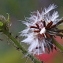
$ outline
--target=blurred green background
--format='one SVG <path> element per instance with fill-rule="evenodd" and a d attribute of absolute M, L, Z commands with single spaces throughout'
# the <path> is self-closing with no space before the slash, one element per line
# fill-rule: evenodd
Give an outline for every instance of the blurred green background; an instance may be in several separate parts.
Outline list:
<path fill-rule="evenodd" d="M 5 13 L 9 13 L 10 14 L 10 18 L 12 25 L 10 28 L 11 33 L 15 36 L 20 34 L 17 32 L 19 32 L 25 28 L 25 26 L 23 26 L 23 24 L 18 20 L 22 20 L 22 21 L 26 18 L 24 17 L 29 17 L 31 12 L 38 10 L 41 10 L 41 8 L 47 7 L 51 4 L 53 4 L 53 3 L 57 5 L 59 7 L 55 10 L 58 10 L 61 18 L 62 15 L 63 17 L 63 0 L 0 0 L 0 14 L 4 15 L 7 19 L 7 14 Z M 0 41 L 0 63 L 26 63 L 26 60 L 28 59 L 24 58 L 24 55 L 20 52 L 22 51 L 15 50 L 17 49 L 13 46 L 12 42 L 7 38 L 9 37 L 7 37 L 3 34 L 1 32 L 0 37 L 1 40 L 2 38 L 2 41 Z M 61 58 L 63 58 L 63 54 L 58 52 L 57 52 L 50 61 L 48 61 L 49 59 L 44 63 L 63 63 L 63 59 Z M 27 62 L 28 63 L 32 63 L 32 62 L 29 58 Z"/>

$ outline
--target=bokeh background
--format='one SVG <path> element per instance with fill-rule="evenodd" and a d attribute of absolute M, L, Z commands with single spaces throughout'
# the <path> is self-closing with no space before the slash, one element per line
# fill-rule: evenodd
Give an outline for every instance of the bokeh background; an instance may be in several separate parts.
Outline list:
<path fill-rule="evenodd" d="M 55 4 L 58 6 L 56 10 L 58 10 L 60 17 L 62 17 L 63 15 L 63 0 L 0 0 L 0 14 L 3 15 L 7 18 L 7 14 L 5 13 L 9 13 L 10 15 L 10 20 L 12 24 L 12 26 L 10 28 L 10 32 L 15 36 L 19 36 L 19 33 L 17 32 L 19 32 L 25 28 L 25 27 L 20 20 L 24 21 L 23 20 L 26 18 L 24 17 L 29 17 L 31 12 L 38 10 L 40 10 L 45 7 L 48 7 L 49 5 L 54 3 Z M 0 63 L 32 63 L 32 62 L 28 57 L 28 61 L 27 58 L 25 58 L 23 54 L 22 55 L 21 51 L 18 51 L 15 46 L 11 41 L 12 40 L 8 40 L 10 39 L 4 35 L 5 34 L 0 33 L 0 39 L 2 39 L 2 41 L 0 41 Z M 39 56 L 37 56 L 37 58 L 44 61 L 44 63 L 63 63 L 63 52 L 62 54 L 59 50 L 57 51 L 54 50 L 54 51 L 49 54 L 43 54 Z M 63 42 L 63 38 L 62 40 L 60 37 L 57 37 L 57 41 L 62 42 Z M 19 40 L 21 40 L 20 36 L 18 39 Z M 59 26 L 59 28 L 62 28 L 62 26 Z M 24 45 L 23 46 L 24 48 Z"/>

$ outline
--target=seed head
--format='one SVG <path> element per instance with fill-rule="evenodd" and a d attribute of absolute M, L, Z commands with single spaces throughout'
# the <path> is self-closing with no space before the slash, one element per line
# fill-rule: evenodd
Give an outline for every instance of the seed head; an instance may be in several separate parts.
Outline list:
<path fill-rule="evenodd" d="M 51 5 L 47 8 L 43 8 L 45 9 L 41 12 L 37 11 L 38 12 L 34 12 L 30 15 L 32 16 L 28 18 L 26 18 L 26 23 L 25 21 L 23 22 L 26 26 L 26 30 L 25 28 L 22 32 L 21 30 L 21 36 L 25 36 L 26 38 L 21 42 L 27 43 L 29 46 L 28 51 L 29 53 L 34 55 L 35 54 L 39 54 L 37 55 L 44 53 L 48 53 L 53 50 L 54 46 L 53 42 L 52 41 L 52 37 L 57 36 L 55 35 L 63 37 L 63 35 L 60 34 L 60 31 L 62 34 L 63 30 L 59 30 L 57 27 L 59 24 L 63 22 L 63 20 L 61 19 L 59 19 L 59 15 L 57 11 L 54 11 L 52 15 L 50 15 L 50 11 L 56 8 L 56 5 L 53 4 Z"/>

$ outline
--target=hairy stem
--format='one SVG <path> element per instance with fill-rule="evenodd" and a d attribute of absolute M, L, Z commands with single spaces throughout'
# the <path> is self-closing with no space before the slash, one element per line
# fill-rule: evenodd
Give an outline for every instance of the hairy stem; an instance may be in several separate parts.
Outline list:
<path fill-rule="evenodd" d="M 53 37 L 52 40 L 53 38 L 53 42 L 57 48 L 58 47 L 63 53 L 63 46 L 57 42 Z"/>
<path fill-rule="evenodd" d="M 7 36 L 8 36 L 8 38 L 12 40 L 15 45 L 21 50 L 23 54 L 27 54 L 27 52 L 22 46 L 16 39 L 16 38 L 13 37 L 10 33 L 11 32 L 5 31 L 2 32 Z M 33 56 L 29 54 L 28 53 L 28 57 L 35 63 L 44 63 L 40 61 Z"/>

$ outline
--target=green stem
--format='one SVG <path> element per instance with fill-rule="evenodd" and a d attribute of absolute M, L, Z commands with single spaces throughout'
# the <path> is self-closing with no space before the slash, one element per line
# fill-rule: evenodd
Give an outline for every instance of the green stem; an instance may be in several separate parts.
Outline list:
<path fill-rule="evenodd" d="M 53 42 L 57 48 L 58 47 L 62 52 L 63 50 L 63 46 L 57 42 L 53 37 L 52 40 L 53 38 Z"/>
<path fill-rule="evenodd" d="M 7 36 L 9 37 L 7 38 L 10 38 L 14 43 L 22 52 L 24 54 L 26 54 L 27 52 L 20 44 L 16 39 L 16 38 L 13 37 L 10 33 L 11 32 L 5 31 L 2 32 Z M 40 61 L 33 56 L 29 54 L 28 55 L 28 57 L 32 59 L 31 60 L 35 63 L 44 63 Z"/>

